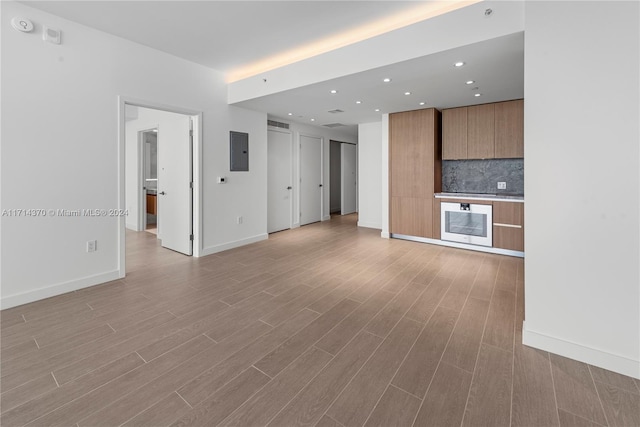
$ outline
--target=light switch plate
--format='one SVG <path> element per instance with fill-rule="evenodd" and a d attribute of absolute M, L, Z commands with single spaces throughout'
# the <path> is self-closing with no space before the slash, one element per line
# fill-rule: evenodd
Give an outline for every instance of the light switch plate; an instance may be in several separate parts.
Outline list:
<path fill-rule="evenodd" d="M 498 182 L 497 185 L 497 189 L 503 190 L 506 189 L 506 182 Z"/>

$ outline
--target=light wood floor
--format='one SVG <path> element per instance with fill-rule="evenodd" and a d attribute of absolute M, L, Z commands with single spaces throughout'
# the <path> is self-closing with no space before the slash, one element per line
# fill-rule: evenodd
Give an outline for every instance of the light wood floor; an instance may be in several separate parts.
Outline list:
<path fill-rule="evenodd" d="M 523 260 L 397 240 L 381 239 L 377 230 L 357 229 L 354 215 L 271 235 L 270 240 L 204 258 L 189 258 L 158 247 L 155 236 L 145 232 L 127 234 L 127 278 L 122 280 L 2 311 L 1 426 L 169 426 L 259 425 L 378 426 L 600 426 L 640 426 L 640 383 L 630 378 L 520 345 L 523 310 Z"/>

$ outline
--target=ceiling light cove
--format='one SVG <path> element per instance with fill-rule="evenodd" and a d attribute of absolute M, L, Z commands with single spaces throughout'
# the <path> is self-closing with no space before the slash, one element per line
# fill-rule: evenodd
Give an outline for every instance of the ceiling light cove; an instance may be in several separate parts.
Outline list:
<path fill-rule="evenodd" d="M 289 50 L 230 71 L 226 76 L 227 83 L 231 83 L 291 64 L 306 59 L 366 40 L 379 35 L 398 29 L 477 3 L 483 0 L 451 0 L 444 2 L 418 2 L 416 6 L 410 7 L 402 11 L 368 23 L 305 45 Z"/>

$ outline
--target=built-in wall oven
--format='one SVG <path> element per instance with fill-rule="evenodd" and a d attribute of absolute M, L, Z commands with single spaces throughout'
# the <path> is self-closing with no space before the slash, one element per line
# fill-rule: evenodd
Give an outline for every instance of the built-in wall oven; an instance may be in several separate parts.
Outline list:
<path fill-rule="evenodd" d="M 492 206 L 480 204 L 441 202 L 441 240 L 492 247 L 492 229 L 493 225 L 492 216 Z"/>

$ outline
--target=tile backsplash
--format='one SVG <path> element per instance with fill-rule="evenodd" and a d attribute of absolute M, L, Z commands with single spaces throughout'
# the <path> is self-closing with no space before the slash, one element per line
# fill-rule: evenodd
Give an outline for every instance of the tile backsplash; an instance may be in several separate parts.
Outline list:
<path fill-rule="evenodd" d="M 516 194 L 524 194 L 524 159 L 489 159 L 485 160 L 448 160 L 442 161 L 442 192 L 455 192 L 489 194 L 499 194 L 503 193 Z M 506 190 L 497 189 L 497 182 L 506 182 Z"/>

